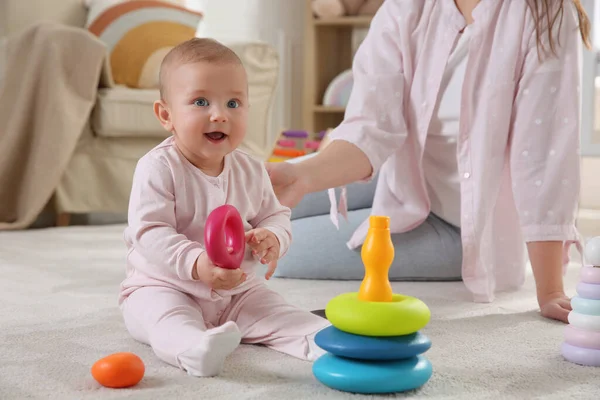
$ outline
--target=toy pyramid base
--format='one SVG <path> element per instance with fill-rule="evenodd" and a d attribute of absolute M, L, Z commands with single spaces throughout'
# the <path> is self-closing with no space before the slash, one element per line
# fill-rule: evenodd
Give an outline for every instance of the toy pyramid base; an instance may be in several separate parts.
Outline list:
<path fill-rule="evenodd" d="M 374 361 L 358 360 L 339 357 L 328 353 L 316 360 L 313 365 L 313 373 L 317 380 L 330 388 L 346 392 L 366 394 L 377 394 L 403 392 L 416 389 L 428 382 L 432 375 L 432 366 L 429 360 L 421 355 L 407 359 L 392 361 Z"/>
<path fill-rule="evenodd" d="M 563 342 L 561 346 L 561 352 L 563 356 L 566 360 L 579 365 L 587 366 L 600 367 L 600 350 L 594 349 L 584 348 L 571 345 L 565 342 Z"/>

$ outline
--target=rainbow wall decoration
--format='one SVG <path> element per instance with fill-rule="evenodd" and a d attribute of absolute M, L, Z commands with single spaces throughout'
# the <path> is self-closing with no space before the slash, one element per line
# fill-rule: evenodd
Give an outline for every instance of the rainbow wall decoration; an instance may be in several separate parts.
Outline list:
<path fill-rule="evenodd" d="M 311 135 L 307 131 L 299 130 L 287 130 L 282 132 L 277 140 L 268 162 L 282 162 L 294 158 L 303 156 L 317 152 L 323 148 L 324 140 L 328 132 L 324 131 Z"/>
<path fill-rule="evenodd" d="M 161 62 L 168 51 L 178 44 L 194 37 L 199 24 L 202 19 L 202 14 L 171 3 L 153 0 L 131 0 L 114 3 L 114 1 L 93 3 L 90 12 L 94 16 L 88 23 L 88 30 L 106 44 L 109 52 L 111 69 L 115 83 L 135 88 L 156 88 L 158 84 L 158 75 Z M 101 3 L 95 7 L 103 7 L 94 9 L 95 3 Z"/>
<path fill-rule="evenodd" d="M 344 71 L 334 78 L 327 88 L 324 95 L 323 104 L 327 106 L 342 107 L 346 107 L 353 87 L 353 81 L 352 70 L 350 69 Z"/>

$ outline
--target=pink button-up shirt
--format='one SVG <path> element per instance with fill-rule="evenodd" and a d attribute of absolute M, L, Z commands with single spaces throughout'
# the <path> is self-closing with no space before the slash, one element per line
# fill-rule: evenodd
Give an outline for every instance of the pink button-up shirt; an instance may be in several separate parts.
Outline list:
<path fill-rule="evenodd" d="M 580 79 L 579 54 L 581 47 L 576 14 L 571 2 L 566 1 L 555 57 L 538 58 L 534 22 L 526 0 L 483 0 L 473 12 L 472 36 L 462 93 L 457 155 L 461 186 L 461 228 L 463 252 L 462 278 L 476 301 L 492 301 L 496 291 L 518 288 L 524 283 L 526 262 L 525 241 L 563 241 L 566 264 L 569 245 L 580 242 L 575 223 L 579 189 L 579 89 Z M 410 231 L 424 221 L 431 210 L 421 162 L 427 134 L 439 93 L 440 84 L 449 55 L 459 32 L 467 23 L 452 0 L 386 0 L 374 18 L 368 35 L 356 54 L 353 67 L 354 87 L 347 109 L 344 122 L 331 133 L 331 140 L 348 140 L 363 150 L 368 157 L 374 170 L 380 172 L 372 210 L 373 214 L 390 216 L 392 233 Z M 348 242 L 349 247 L 356 248 L 364 241 L 368 228 L 368 221 L 364 221 Z M 335 223 L 338 213 L 334 197 L 331 211 Z M 345 214 L 345 191 L 338 207 Z"/>

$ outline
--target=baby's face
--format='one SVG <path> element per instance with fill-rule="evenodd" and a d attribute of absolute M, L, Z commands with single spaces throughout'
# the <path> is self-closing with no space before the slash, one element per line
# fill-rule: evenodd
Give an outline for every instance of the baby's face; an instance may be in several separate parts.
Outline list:
<path fill-rule="evenodd" d="M 248 107 L 247 78 L 244 67 L 232 63 L 222 65 L 199 62 L 201 63 L 184 64 L 175 67 L 169 72 L 167 96 L 175 138 L 183 153 L 196 165 L 209 165 L 222 162 L 224 156 L 239 146 L 246 132 Z"/>

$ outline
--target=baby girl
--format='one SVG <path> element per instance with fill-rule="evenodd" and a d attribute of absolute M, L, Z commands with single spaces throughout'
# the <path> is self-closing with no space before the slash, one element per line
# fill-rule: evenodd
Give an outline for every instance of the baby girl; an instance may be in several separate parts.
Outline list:
<path fill-rule="evenodd" d="M 124 234 L 127 249 L 127 276 L 122 284 L 119 302 L 127 329 L 134 339 L 150 345 L 159 358 L 196 376 L 213 376 L 220 373 L 225 359 L 241 343 L 260 344 L 304 360 L 314 360 L 321 353 L 314 343 L 314 334 L 329 325 L 326 320 L 286 303 L 282 296 L 268 288 L 255 271 L 260 263 L 269 265 L 266 279 L 272 275 L 278 259 L 286 253 L 291 241 L 290 209 L 281 205 L 275 195 L 263 163 L 236 149 L 245 137 L 249 104 L 247 77 L 241 61 L 232 50 L 213 40 L 196 38 L 176 46 L 165 58 L 160 71 L 160 100 L 154 104 L 154 111 L 161 124 L 172 135 L 140 159 L 135 171 L 128 214 L 128 226 Z M 236 270 L 221 269 L 211 262 L 204 248 L 204 226 L 210 212 L 225 203 L 238 208 L 244 222 L 248 247 L 241 267 Z"/>

